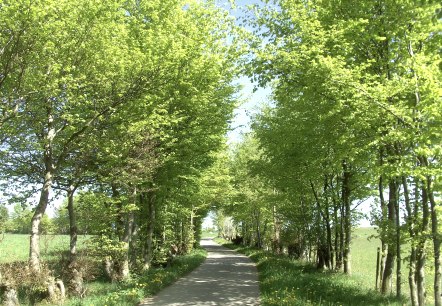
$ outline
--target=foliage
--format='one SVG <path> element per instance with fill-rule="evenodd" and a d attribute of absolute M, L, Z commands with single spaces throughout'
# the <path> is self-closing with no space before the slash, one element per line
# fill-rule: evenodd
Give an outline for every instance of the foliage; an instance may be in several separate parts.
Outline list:
<path fill-rule="evenodd" d="M 8 228 L 9 214 L 8 210 L 4 205 L 0 204 L 0 233 L 4 233 L 7 228 Z"/>

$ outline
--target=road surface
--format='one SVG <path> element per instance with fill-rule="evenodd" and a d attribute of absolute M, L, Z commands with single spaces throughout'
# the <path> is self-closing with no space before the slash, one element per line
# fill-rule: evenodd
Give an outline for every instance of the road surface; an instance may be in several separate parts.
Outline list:
<path fill-rule="evenodd" d="M 200 244 L 209 252 L 206 260 L 202 265 L 186 276 L 180 279 L 170 286 L 164 289 L 155 296 L 145 299 L 139 306 L 146 306 L 150 305 L 161 306 L 165 305 L 174 306 L 188 306 L 193 305 L 198 306 L 221 305 L 259 305 L 259 285 L 256 267 L 249 258 L 232 250 L 228 249 L 217 244 L 210 239 L 203 239 Z"/>

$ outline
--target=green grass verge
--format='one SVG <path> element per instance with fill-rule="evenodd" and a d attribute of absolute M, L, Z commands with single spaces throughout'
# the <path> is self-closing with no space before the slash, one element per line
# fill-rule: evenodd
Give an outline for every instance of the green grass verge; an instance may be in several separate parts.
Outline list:
<path fill-rule="evenodd" d="M 120 283 L 112 283 L 95 281 L 87 285 L 87 296 L 84 298 L 72 298 L 66 301 L 63 305 L 74 306 L 81 306 L 85 305 L 90 306 L 130 306 L 136 305 L 144 298 L 153 295 L 183 276 L 187 274 L 199 266 L 205 259 L 208 253 L 203 249 L 196 249 L 189 254 L 178 257 L 174 260 L 171 266 L 166 268 L 159 268 L 151 269 L 140 275 L 133 275 L 130 280 Z"/>
<path fill-rule="evenodd" d="M 341 273 L 325 272 L 318 272 L 315 267 L 308 263 L 293 260 L 285 256 L 278 256 L 264 251 L 251 248 L 236 246 L 228 243 L 224 245 L 248 256 L 257 264 L 259 274 L 261 297 L 261 301 L 262 305 L 332 305 L 403 305 L 405 301 L 397 299 L 391 296 L 383 296 L 365 285 L 364 279 L 359 276 L 348 276 Z"/>

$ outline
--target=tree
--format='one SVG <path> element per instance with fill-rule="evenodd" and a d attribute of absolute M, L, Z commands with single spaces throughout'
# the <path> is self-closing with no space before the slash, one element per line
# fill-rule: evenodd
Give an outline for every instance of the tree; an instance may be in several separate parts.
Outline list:
<path fill-rule="evenodd" d="M 6 207 L 2 204 L 0 204 L 0 233 L 4 233 L 8 228 L 9 218 L 9 213 L 7 207 Z"/>
<path fill-rule="evenodd" d="M 438 172 L 440 142 L 429 135 L 439 134 L 439 112 L 434 111 L 440 104 L 440 83 L 439 55 L 434 47 L 440 40 L 440 23 L 433 18 L 438 5 L 431 1 L 416 6 L 416 2 L 406 1 L 399 6 L 395 1 L 366 1 L 355 6 L 351 1 L 275 1 L 273 7 L 255 8 L 256 16 L 255 24 L 259 38 L 251 41 L 252 54 L 249 73 L 262 85 L 272 83 L 274 90 L 274 106 L 258 118 L 255 130 L 265 154 L 278 177 L 288 169 L 292 171 L 286 178 L 301 173 L 301 184 L 310 185 L 316 204 L 316 211 L 327 225 L 330 216 L 324 207 L 333 202 L 342 206 L 332 210 L 334 217 L 339 209 L 342 218 L 334 218 L 334 227 L 341 223 L 343 242 L 344 270 L 351 271 L 345 265 L 351 239 L 352 203 L 364 198 L 375 190 L 379 190 L 381 216 L 380 231 L 386 257 L 383 267 L 382 292 L 388 292 L 395 262 L 397 275 L 396 294 L 401 295 L 401 247 L 403 235 L 399 220 L 400 207 L 407 206 L 411 239 L 416 246 L 412 252 L 409 277 L 413 304 L 424 304 L 425 289 L 423 285 L 427 236 L 431 224 L 435 254 L 435 271 L 440 270 L 437 209 L 431 212 L 437 201 L 430 201 L 429 193 L 434 193 L 433 183 Z M 415 186 L 415 207 L 410 206 L 410 183 Z M 435 293 L 440 290 L 439 272 L 435 272 Z M 434 294 L 435 305 L 440 303 L 440 294 Z M 337 174 L 339 178 L 338 184 L 330 183 Z M 342 190 L 337 198 L 332 195 L 338 190 Z M 383 196 L 388 189 L 388 199 Z"/>

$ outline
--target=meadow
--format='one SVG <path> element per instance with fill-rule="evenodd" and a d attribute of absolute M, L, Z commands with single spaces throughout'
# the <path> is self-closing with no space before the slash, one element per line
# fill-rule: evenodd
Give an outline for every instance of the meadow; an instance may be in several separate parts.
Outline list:
<path fill-rule="evenodd" d="M 25 234 L 5 234 L 0 237 L 0 264 L 18 261 L 27 261 L 29 256 L 29 235 Z M 69 235 L 41 235 L 40 241 L 41 255 L 42 259 L 46 261 L 51 261 L 59 259 L 61 253 L 69 250 Z M 79 235 L 78 238 L 78 249 L 81 250 L 85 248 L 87 240 L 90 236 Z"/>

